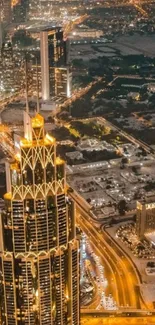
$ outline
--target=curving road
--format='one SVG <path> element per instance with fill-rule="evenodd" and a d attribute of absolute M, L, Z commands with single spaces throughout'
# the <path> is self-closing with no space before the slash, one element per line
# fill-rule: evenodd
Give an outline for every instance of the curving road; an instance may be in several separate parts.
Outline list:
<path fill-rule="evenodd" d="M 144 302 L 140 292 L 140 288 L 141 280 L 136 268 L 133 263 L 128 257 L 127 255 L 116 243 L 104 230 L 100 230 L 98 225 L 96 221 L 91 218 L 89 211 L 88 204 L 84 204 L 84 200 L 80 196 L 73 192 L 69 194 L 76 203 L 77 207 L 77 224 L 79 224 L 80 228 L 85 232 L 89 239 L 93 248 L 96 253 L 100 257 L 103 262 L 103 266 L 106 263 L 111 270 L 111 274 L 113 274 L 114 288 L 112 294 L 114 294 L 115 298 L 117 302 L 118 306 L 128 307 L 138 309 L 146 309 L 147 307 Z"/>
<path fill-rule="evenodd" d="M 82 230 L 84 231 L 89 238 L 91 245 L 95 246 L 95 250 L 98 250 L 98 254 L 102 260 L 106 259 L 106 260 L 110 265 L 112 270 L 115 277 L 116 286 L 117 290 L 117 304 L 120 306 L 129 306 L 133 308 L 140 308 L 140 303 L 137 299 L 136 289 L 134 281 L 132 276 L 128 270 L 122 258 L 116 254 L 114 249 L 107 243 L 106 239 L 103 235 L 103 233 L 100 233 L 98 228 L 95 227 L 94 224 L 87 221 L 86 216 L 86 212 L 80 211 L 81 215 L 77 217 L 77 222 Z M 78 209 L 79 211 L 79 206 Z"/>

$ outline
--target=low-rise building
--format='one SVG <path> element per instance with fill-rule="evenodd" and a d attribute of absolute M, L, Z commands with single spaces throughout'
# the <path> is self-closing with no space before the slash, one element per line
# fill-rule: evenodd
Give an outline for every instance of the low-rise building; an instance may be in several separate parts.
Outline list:
<path fill-rule="evenodd" d="M 83 159 L 83 154 L 81 152 L 75 151 L 74 152 L 70 152 L 66 153 L 66 158 L 67 156 L 70 160 L 74 161 L 75 160 L 79 160 Z"/>
<path fill-rule="evenodd" d="M 71 39 L 86 38 L 99 38 L 103 36 L 103 31 L 101 30 L 92 29 L 88 28 L 77 28 L 79 29 L 74 29 L 74 31 L 69 34 L 69 38 Z"/>
<path fill-rule="evenodd" d="M 92 138 L 88 138 L 90 139 L 80 140 L 78 144 L 77 149 L 81 151 L 89 151 L 87 152 L 96 151 L 101 151 L 105 150 L 115 152 L 116 150 L 116 148 L 111 144 L 105 141 L 100 141 L 96 139 Z"/>

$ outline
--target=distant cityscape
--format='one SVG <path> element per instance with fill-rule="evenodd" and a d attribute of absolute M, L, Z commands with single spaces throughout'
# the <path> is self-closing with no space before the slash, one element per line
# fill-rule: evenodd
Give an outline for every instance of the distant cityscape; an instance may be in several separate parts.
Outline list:
<path fill-rule="evenodd" d="M 155 130 L 155 0 L 112 0 L 108 1 L 82 0 L 0 0 L 0 325 L 121 325 L 155 325 Z"/>

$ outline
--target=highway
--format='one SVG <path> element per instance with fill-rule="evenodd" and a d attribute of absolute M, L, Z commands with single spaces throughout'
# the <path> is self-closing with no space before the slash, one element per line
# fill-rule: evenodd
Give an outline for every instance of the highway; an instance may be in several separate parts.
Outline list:
<path fill-rule="evenodd" d="M 134 277 L 129 271 L 126 265 L 123 260 L 123 256 L 117 255 L 114 247 L 112 248 L 103 233 L 99 233 L 99 231 L 94 225 L 94 224 L 87 221 L 85 213 L 78 207 L 81 213 L 80 217 L 77 218 L 77 222 L 82 230 L 84 231 L 89 238 L 91 245 L 95 246 L 97 251 L 97 247 L 99 247 L 98 251 L 98 255 L 102 260 L 106 259 L 109 263 L 115 275 L 115 279 L 116 283 L 118 300 L 117 302 L 119 307 L 122 306 L 129 306 L 133 308 L 140 308 L 140 303 L 137 297 L 136 292 L 136 285 Z"/>
<path fill-rule="evenodd" d="M 90 303 L 89 304 L 88 303 L 89 307 L 86 306 L 82 307 L 87 309 L 88 307 L 90 311 L 91 308 L 91 310 L 95 309 L 96 310 L 100 303 L 100 297 L 97 283 L 96 282 L 92 276 L 91 275 L 90 270 L 89 272 L 89 267 L 87 267 L 87 271 L 89 275 L 89 279 L 90 281 L 93 285 L 94 289 L 94 293 L 93 298 L 92 298 Z"/>
<path fill-rule="evenodd" d="M 129 306 L 133 308 L 141 308 L 141 302 L 137 294 L 137 286 L 139 286 L 140 282 L 134 267 L 129 260 L 127 264 L 125 257 L 124 259 L 125 254 L 123 255 L 122 251 L 119 251 L 119 247 L 115 247 L 115 244 L 112 246 L 110 241 L 105 232 L 100 230 L 96 225 L 96 223 L 91 218 L 88 212 L 88 206 L 85 211 L 84 206 L 83 198 L 81 202 L 78 197 L 72 193 L 70 193 L 70 196 L 74 199 L 77 204 L 77 224 L 79 224 L 80 228 L 85 232 L 89 239 L 92 246 L 98 254 L 103 262 L 103 264 L 107 261 L 111 268 L 114 278 L 115 284 L 116 282 L 117 293 L 114 294 L 117 302 L 118 306 Z"/>
<path fill-rule="evenodd" d="M 117 288 L 117 283 L 118 279 L 116 277 L 116 270 L 114 273 L 113 268 L 115 268 L 114 262 L 112 266 L 111 265 L 111 261 L 110 263 L 109 258 L 105 249 L 105 246 L 103 247 L 104 251 L 104 253 L 101 257 L 100 250 L 100 245 L 93 241 L 91 237 L 89 235 L 89 241 L 93 250 L 93 251 L 96 255 L 100 257 L 100 262 L 104 265 L 105 273 L 108 283 L 108 288 L 105 290 L 107 295 L 110 293 L 112 293 L 112 295 L 118 306 L 119 304 L 119 296 Z M 89 307 L 94 308 L 96 307 L 93 305 L 89 305 Z M 99 306 L 100 301 L 100 297 L 99 296 L 98 304 Z M 79 217 L 80 219 L 80 214 Z M 98 292 L 100 291 L 99 289 Z M 121 284 L 122 286 L 122 283 Z M 123 301 L 122 302 L 123 304 Z"/>
<path fill-rule="evenodd" d="M 97 317 L 93 318 L 91 314 L 90 316 L 85 316 L 81 318 L 81 325 L 120 325 L 155 325 L 155 316 L 147 317 L 149 316 L 134 317 L 114 317 L 112 314 L 111 317 L 103 317 L 105 318 Z"/>
<path fill-rule="evenodd" d="M 140 291 L 141 279 L 137 269 L 133 263 L 129 258 L 123 249 L 121 249 L 117 243 L 104 231 L 104 229 L 101 230 L 97 224 L 96 220 L 94 221 L 91 217 L 89 210 L 88 204 L 85 205 L 83 199 L 75 192 L 68 193 L 76 203 L 77 207 L 77 224 L 79 225 L 83 232 L 85 232 L 89 239 L 90 243 L 96 254 L 100 257 L 101 261 L 103 261 L 103 265 L 107 265 L 111 271 L 111 276 L 113 277 L 114 285 L 113 283 L 112 293 L 119 307 L 128 307 L 138 309 L 147 309 L 148 307 L 143 299 Z"/>

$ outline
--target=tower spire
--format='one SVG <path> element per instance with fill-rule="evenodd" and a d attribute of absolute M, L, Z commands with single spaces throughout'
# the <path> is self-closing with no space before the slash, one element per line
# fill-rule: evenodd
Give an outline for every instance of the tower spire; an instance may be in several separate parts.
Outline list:
<path fill-rule="evenodd" d="M 25 87 L 26 85 L 25 89 L 26 103 L 26 111 L 29 115 L 29 110 L 28 95 L 28 88 L 27 73 L 27 60 L 25 57 Z"/>
<path fill-rule="evenodd" d="M 39 86 L 38 71 L 38 60 L 36 57 L 36 81 L 37 95 L 37 112 L 38 114 L 40 110 L 39 103 Z"/>

